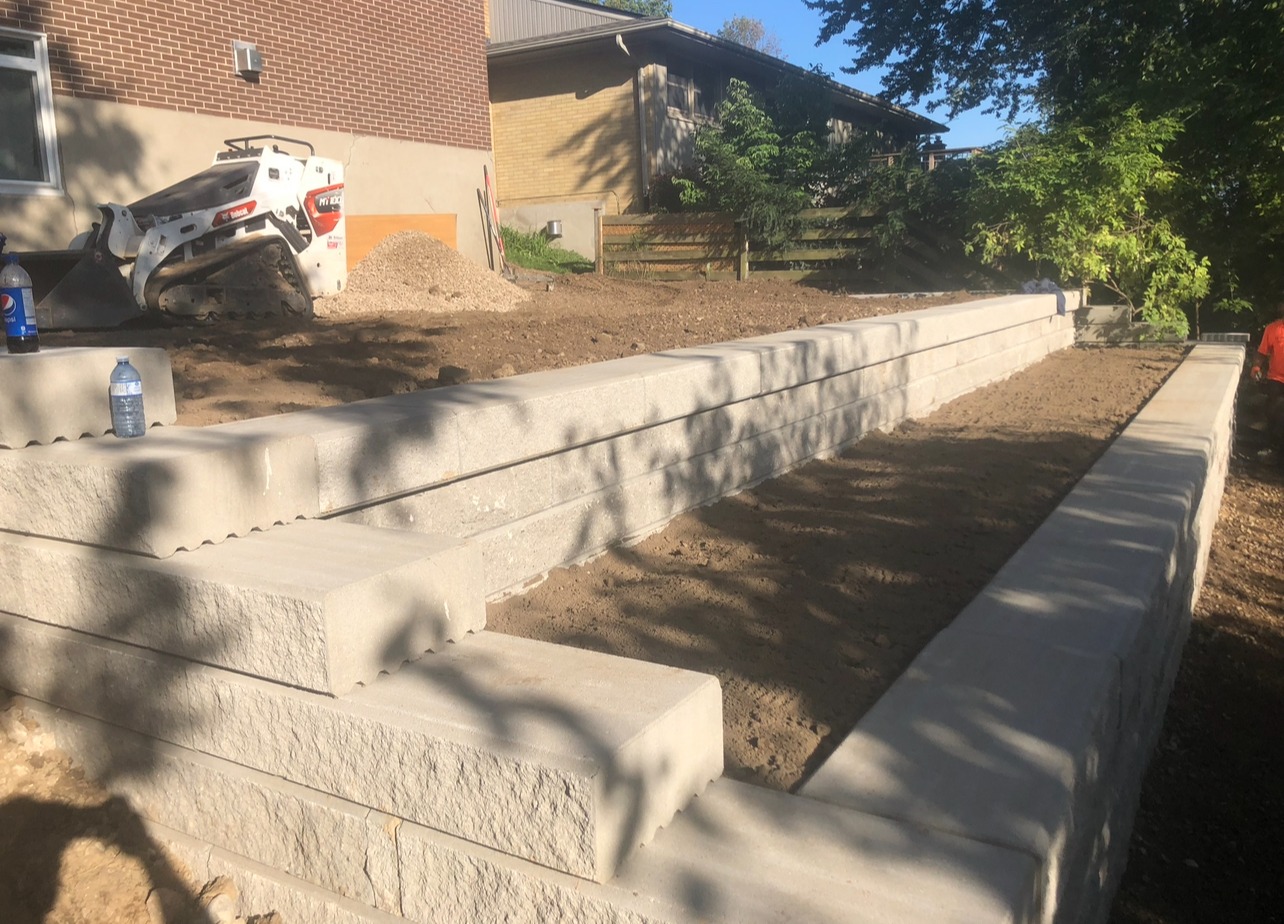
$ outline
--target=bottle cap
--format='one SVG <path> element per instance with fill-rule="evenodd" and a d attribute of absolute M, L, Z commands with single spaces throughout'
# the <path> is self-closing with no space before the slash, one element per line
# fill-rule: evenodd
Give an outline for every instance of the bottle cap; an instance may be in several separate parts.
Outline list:
<path fill-rule="evenodd" d="M 8 264 L 14 264 L 18 263 L 19 258 L 17 253 L 11 253 L 5 255 L 5 262 Z"/>
<path fill-rule="evenodd" d="M 116 362 L 119 364 L 124 363 L 129 363 L 130 357 L 126 355 L 118 355 L 116 358 Z"/>

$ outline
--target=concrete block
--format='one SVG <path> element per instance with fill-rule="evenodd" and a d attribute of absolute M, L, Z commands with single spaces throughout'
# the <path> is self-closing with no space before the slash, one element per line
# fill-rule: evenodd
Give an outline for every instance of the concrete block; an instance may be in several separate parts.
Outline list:
<path fill-rule="evenodd" d="M 531 374 L 490 382 L 462 385 L 440 390 L 439 403 L 455 413 L 460 433 L 460 465 L 463 472 L 481 471 L 606 437 L 643 425 L 645 393 L 643 379 L 632 371 L 625 360 Z"/>
<path fill-rule="evenodd" d="M 460 437 L 454 411 L 433 400 L 433 390 L 220 425 L 207 429 L 214 435 L 227 434 L 242 438 L 304 438 L 314 445 L 319 510 L 325 514 L 457 477 L 460 473 Z"/>
<path fill-rule="evenodd" d="M 188 549 L 298 518 L 317 516 L 317 471 L 311 440 L 301 437 L 278 437 L 267 433 L 227 434 L 205 429 L 163 427 L 138 440 L 81 440 L 0 453 L 0 529 L 140 553 L 163 559 L 181 548 Z"/>
<path fill-rule="evenodd" d="M 800 791 L 804 796 L 1026 852 L 1041 859 L 1052 883 L 1084 807 L 1102 784 L 1101 767 L 1113 759 L 1119 735 L 1119 682 L 1114 662 L 1020 640 L 979 635 L 950 628 L 937 636 Z"/>
<path fill-rule="evenodd" d="M 483 628 L 485 613 L 480 554 L 470 545 L 449 538 L 325 521 L 303 521 L 157 560 L 60 541 L 0 533 L 0 610 L 324 693 L 341 694 L 431 650 Z"/>
<path fill-rule="evenodd" d="M 641 370 L 644 387 L 644 421 L 649 424 L 678 420 L 703 411 L 737 403 L 761 394 L 763 389 L 761 361 L 757 351 L 737 343 L 726 343 L 652 354 L 646 367 Z"/>
<path fill-rule="evenodd" d="M 852 345 L 857 333 L 841 325 L 825 325 L 817 327 L 790 331 L 751 338 L 740 343 L 759 351 L 764 392 L 773 392 L 847 372 L 853 368 Z"/>
<path fill-rule="evenodd" d="M 201 881 L 227 875 L 236 885 L 240 894 L 239 904 L 242 911 L 258 915 L 274 909 L 287 924 L 402 924 L 406 921 L 401 915 L 386 913 L 285 874 L 230 851 L 205 845 L 199 840 L 161 824 L 150 823 L 145 826 L 150 837 L 171 852 L 187 860 L 189 866 L 199 864 Z"/>
<path fill-rule="evenodd" d="M 132 347 L 100 348 L 86 347 L 43 347 L 37 354 L 0 354 L 0 394 L 4 395 L 4 412 L 0 419 L 0 447 L 21 448 L 33 442 L 47 444 L 59 439 L 75 440 L 83 436 L 101 436 L 112 429 L 108 391 L 109 380 L 117 356 L 128 355 L 143 382 L 145 415 L 149 426 L 173 424 L 176 418 L 172 373 L 169 358 L 163 349 Z"/>
<path fill-rule="evenodd" d="M 255 769 L 587 879 L 608 879 L 622 859 L 652 836 L 694 794 L 722 772 L 721 699 L 717 681 L 707 675 L 484 632 L 341 699 L 333 699 L 0 613 L 0 688 Z"/>
<path fill-rule="evenodd" d="M 396 913 L 400 903 L 394 820 L 357 804 L 308 790 L 282 779 L 29 700 L 19 702 L 91 778 L 109 780 L 114 794 L 124 795 L 145 819 L 384 911 Z"/>
<path fill-rule="evenodd" d="M 1039 900 L 1039 875 L 1036 860 L 1019 851 L 930 831 L 921 827 L 814 802 L 804 798 L 723 780 L 697 799 L 651 845 L 637 854 L 607 888 L 648 897 L 664 920 L 687 922 L 911 922 L 1017 922 L 1031 920 Z"/>
<path fill-rule="evenodd" d="M 1119 325 L 1129 324 L 1132 320 L 1132 309 L 1125 305 L 1091 305 L 1078 308 L 1073 313 L 1074 321 L 1076 328 L 1088 326 Z"/>

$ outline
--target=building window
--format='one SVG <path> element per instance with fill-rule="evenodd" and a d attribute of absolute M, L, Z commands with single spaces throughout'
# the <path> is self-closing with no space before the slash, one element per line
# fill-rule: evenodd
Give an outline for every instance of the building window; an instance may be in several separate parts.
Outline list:
<path fill-rule="evenodd" d="M 5 128 L 0 133 L 0 193 L 16 194 L 58 191 L 62 187 L 56 151 L 56 139 L 46 40 L 44 35 L 0 28 L 0 124 Z"/>
<path fill-rule="evenodd" d="M 667 75 L 667 104 L 670 109 L 690 118 L 713 119 L 717 105 L 720 100 L 719 86 L 716 75 L 709 70 L 678 67 L 669 67 Z"/>

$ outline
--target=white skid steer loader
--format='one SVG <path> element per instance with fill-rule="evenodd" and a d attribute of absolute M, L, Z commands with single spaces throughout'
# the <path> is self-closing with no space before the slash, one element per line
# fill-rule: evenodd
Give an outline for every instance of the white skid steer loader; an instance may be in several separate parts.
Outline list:
<path fill-rule="evenodd" d="M 340 291 L 347 280 L 342 163 L 317 156 L 311 143 L 270 135 L 228 139 L 208 169 L 127 206 L 111 203 L 98 206 L 102 216 L 78 261 L 37 304 L 37 325 L 50 329 L 109 328 L 135 319 L 210 320 L 222 317 L 257 317 L 283 314 L 310 316 L 314 298 Z M 276 142 L 307 150 L 306 156 L 281 151 Z"/>

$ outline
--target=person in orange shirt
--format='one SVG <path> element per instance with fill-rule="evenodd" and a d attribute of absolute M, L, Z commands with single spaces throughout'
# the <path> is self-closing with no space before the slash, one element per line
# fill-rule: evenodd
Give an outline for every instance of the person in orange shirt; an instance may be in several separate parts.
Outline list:
<path fill-rule="evenodd" d="M 1263 461 L 1284 461 L 1284 296 L 1277 304 L 1277 318 L 1265 328 L 1251 371 L 1252 380 L 1259 384 L 1266 398 L 1265 412 L 1268 446 L 1257 454 Z"/>

